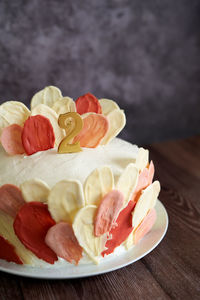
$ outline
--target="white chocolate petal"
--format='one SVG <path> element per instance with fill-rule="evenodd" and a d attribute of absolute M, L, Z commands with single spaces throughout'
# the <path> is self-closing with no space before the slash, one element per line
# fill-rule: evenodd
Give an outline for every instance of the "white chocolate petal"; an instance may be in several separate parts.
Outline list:
<path fill-rule="evenodd" d="M 154 181 L 152 185 L 153 187 L 153 195 L 150 208 L 151 210 L 154 206 L 155 207 L 157 199 L 161 189 L 160 184 L 160 182 L 158 181 Z"/>
<path fill-rule="evenodd" d="M 127 239 L 125 240 L 124 245 L 125 249 L 128 250 L 133 247 L 134 243 L 133 232 L 133 230 L 129 235 Z"/>
<path fill-rule="evenodd" d="M 3 128 L 4 128 L 12 124 L 19 124 L 17 125 L 23 126 L 24 122 L 27 120 L 30 115 L 30 111 L 22 102 L 14 101 L 7 101 L 0 105 L 0 135 L 1 133 Z"/>
<path fill-rule="evenodd" d="M 36 179 L 31 179 L 24 182 L 20 185 L 20 187 L 23 197 L 26 202 L 38 201 L 39 202 L 47 202 L 50 189 L 48 185 L 43 181 L 35 178 Z"/>
<path fill-rule="evenodd" d="M 76 112 L 76 107 L 75 103 L 72 98 L 68 97 L 63 97 L 56 101 L 52 107 L 52 108 L 58 115 L 63 114 L 69 112 Z"/>
<path fill-rule="evenodd" d="M 144 168 L 146 168 L 149 162 L 149 151 L 141 147 L 140 149 L 139 147 L 138 153 L 135 164 L 139 171 L 143 171 Z"/>
<path fill-rule="evenodd" d="M 32 252 L 25 248 L 25 247 L 18 238 L 15 233 L 13 227 L 13 218 L 4 213 L 0 211 L 0 236 L 4 237 L 9 242 L 15 247 L 15 250 L 17 254 L 25 264 L 28 264 L 33 266 L 36 265 L 40 261 Z"/>
<path fill-rule="evenodd" d="M 80 245 L 85 251 L 92 260 L 96 263 L 98 263 L 99 257 L 101 253 L 104 249 L 107 238 L 106 234 L 102 235 L 99 237 L 95 237 L 94 234 L 94 219 L 96 214 L 97 208 L 97 206 L 93 205 L 88 205 L 81 209 L 77 214 L 75 218 L 72 226 L 76 237 Z"/>
<path fill-rule="evenodd" d="M 62 221 L 66 221 L 71 223 L 73 220 L 74 216 L 80 208 L 82 208 L 85 204 L 82 186 L 80 182 L 77 180 L 65 180 L 58 182 L 51 190 L 48 199 L 48 208 L 52 216 L 56 222 Z"/>
<path fill-rule="evenodd" d="M 32 109 L 38 105 L 40 104 L 44 104 L 50 107 L 52 107 L 55 102 L 60 98 L 62 98 L 62 95 L 61 90 L 54 86 L 48 86 L 38 92 L 32 97 L 31 102 L 31 109 Z"/>
<path fill-rule="evenodd" d="M 95 169 L 89 176 L 88 176 L 85 182 L 84 186 L 84 190 L 86 205 L 96 205 L 98 206 L 103 196 L 113 189 L 114 185 L 114 179 L 113 174 L 110 168 L 106 166 Z"/>
<path fill-rule="evenodd" d="M 115 110 L 111 112 L 106 116 L 109 122 L 109 128 L 106 134 L 101 141 L 100 145 L 104 145 L 108 143 L 118 135 L 124 127 L 126 123 L 126 118 L 123 110 L 119 110 L 115 109 Z"/>
<path fill-rule="evenodd" d="M 124 196 L 124 207 L 128 205 L 129 200 L 131 200 L 133 193 L 137 185 L 138 181 L 139 172 L 135 165 L 136 164 L 130 163 L 125 169 L 119 178 L 117 183 L 116 188 L 117 190 L 121 191 Z"/>
<path fill-rule="evenodd" d="M 119 110 L 120 110 L 119 106 L 118 105 L 115 101 L 109 99 L 103 98 L 101 99 L 99 99 L 100 104 L 102 109 L 102 113 L 106 116 L 111 112 L 116 109 Z"/>
<path fill-rule="evenodd" d="M 37 115 L 41 115 L 49 119 L 53 128 L 55 136 L 55 146 L 58 146 L 63 139 L 64 139 L 65 135 L 65 131 L 59 127 L 58 122 L 58 116 L 56 112 L 52 109 L 44 104 L 39 104 L 31 111 L 31 115 L 33 116 Z"/>
<path fill-rule="evenodd" d="M 132 226 L 134 227 L 134 231 L 135 230 L 145 217 L 150 209 L 151 209 L 155 206 L 158 195 L 160 191 L 160 185 L 159 181 L 156 181 L 154 182 L 144 190 L 143 190 L 141 195 L 133 211 L 132 216 Z"/>

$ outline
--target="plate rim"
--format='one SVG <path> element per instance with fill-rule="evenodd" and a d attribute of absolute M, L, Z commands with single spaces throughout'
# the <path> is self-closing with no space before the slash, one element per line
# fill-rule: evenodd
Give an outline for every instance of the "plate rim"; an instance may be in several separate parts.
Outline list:
<path fill-rule="evenodd" d="M 52 276 L 48 277 L 47 275 L 41 275 L 32 273 L 26 269 L 22 271 L 21 270 L 16 270 L 17 266 L 14 264 L 15 269 L 9 268 L 2 266 L 1 265 L 1 261 L 10 265 L 11 267 L 10 263 L 0 259 L 0 271 L 3 272 L 17 276 L 36 279 L 50 280 L 69 279 L 75 279 L 89 277 L 100 275 L 114 271 L 125 267 L 136 262 L 144 257 L 154 250 L 160 243 L 163 239 L 166 234 L 168 227 L 169 223 L 169 219 L 167 211 L 165 207 L 162 202 L 158 199 L 157 202 L 156 206 L 159 205 L 161 210 L 165 217 L 164 222 L 166 223 L 162 226 L 165 226 L 163 232 L 156 242 L 146 251 L 137 257 L 136 259 L 130 260 L 120 265 L 117 265 L 107 270 L 104 270 L 104 269 L 90 273 L 84 274 L 69 274 L 53 277 Z M 128 255 L 129 251 L 133 250 L 133 248 L 132 248 L 126 251 L 126 253 L 122 253 Z M 34 271 L 34 267 L 28 266 L 24 267 L 29 268 L 33 271 Z M 50 268 L 40 268 L 43 270 L 47 270 L 47 273 Z M 121 255 L 114 257 L 113 259 L 120 257 Z M 19 266 L 19 268 L 23 268 L 23 266 Z M 59 268 L 54 269 L 59 271 Z M 76 266 L 74 266 L 74 268 L 79 268 Z M 97 265 L 93 265 L 91 266 L 95 266 Z M 36 267 L 37 269 L 40 267 Z M 53 270 L 52 267 L 51 270 Z"/>

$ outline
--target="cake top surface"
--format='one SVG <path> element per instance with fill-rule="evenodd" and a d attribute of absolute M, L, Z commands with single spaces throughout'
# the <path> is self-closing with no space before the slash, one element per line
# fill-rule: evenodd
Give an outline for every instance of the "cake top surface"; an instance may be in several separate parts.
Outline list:
<path fill-rule="evenodd" d="M 0 185 L 10 183 L 18 186 L 27 179 L 38 178 L 45 181 L 51 187 L 57 182 L 64 179 L 78 180 L 82 183 L 84 183 L 85 178 L 96 168 L 106 165 L 110 166 L 116 179 L 122 172 L 129 163 L 134 163 L 136 159 L 138 151 L 138 147 L 122 140 L 116 137 L 115 139 L 105 146 L 105 144 L 94 149 L 87 148 L 83 148 L 83 151 L 78 153 L 62 154 L 58 154 L 55 148 L 50 150 L 36 153 L 30 156 L 22 155 L 8 156 L 2 147 L 0 147 L 0 170 L 1 174 L 0 181 Z"/>

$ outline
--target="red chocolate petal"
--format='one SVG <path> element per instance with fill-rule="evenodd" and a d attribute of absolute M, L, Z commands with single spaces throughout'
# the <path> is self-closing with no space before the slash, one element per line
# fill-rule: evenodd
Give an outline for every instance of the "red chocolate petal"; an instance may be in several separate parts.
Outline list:
<path fill-rule="evenodd" d="M 22 260 L 20 258 L 16 253 L 15 251 L 15 247 L 11 244 L 5 239 L 1 236 L 0 237 L 0 259 L 3 259 L 9 262 L 15 262 L 17 264 L 23 264 Z"/>
<path fill-rule="evenodd" d="M 2 131 L 1 139 L 1 143 L 6 152 L 11 155 L 21 154 L 25 153 L 24 147 L 23 146 L 21 137 L 23 128 L 17 124 L 13 124 L 9 126 L 4 128 Z"/>
<path fill-rule="evenodd" d="M 83 123 L 83 128 L 79 134 L 75 137 L 74 142 L 80 141 L 80 146 L 83 147 L 94 148 L 98 146 L 103 138 L 107 132 L 109 127 L 109 123 L 106 117 L 102 115 L 96 114 L 90 114 L 83 119 L 84 125 Z"/>
<path fill-rule="evenodd" d="M 79 261 L 82 257 L 82 248 L 79 244 L 75 236 L 71 225 L 67 223 L 63 222 L 60 222 L 49 229 L 46 236 L 45 241 L 48 246 L 60 257 L 66 260 L 72 264 L 74 260 L 76 264 L 77 265 Z"/>
<path fill-rule="evenodd" d="M 35 153 L 39 151 L 44 151 L 54 147 L 55 139 L 54 131 L 52 126 L 49 120 L 45 117 L 41 115 L 35 115 L 37 116 L 32 116 L 27 119 L 24 125 L 24 127 L 22 133 L 22 142 L 25 150 L 28 155 L 34 154 Z"/>
<path fill-rule="evenodd" d="M 97 213 L 94 224 L 94 232 L 96 237 L 100 236 L 105 233 L 110 231 L 113 226 L 118 216 L 120 211 L 123 206 L 124 201 L 124 197 L 122 193 L 120 191 L 116 190 L 112 190 L 104 196 L 98 208 Z"/>
<path fill-rule="evenodd" d="M 15 218 L 16 215 L 18 211 L 25 203 L 22 194 L 20 190 L 17 186 L 9 184 L 6 184 L 0 187 L 0 210 L 1 210 L 9 215 L 14 218 Z"/>
<path fill-rule="evenodd" d="M 22 206 L 17 215 L 14 222 L 14 229 L 17 236 L 27 249 L 31 250 L 38 258 L 42 259 L 51 264 L 53 264 L 57 259 L 56 254 L 46 245 L 45 241 L 45 237 L 48 231 L 51 227 L 55 225 L 55 221 L 52 218 L 48 210 L 47 205 L 39 202 L 30 202 Z"/>
<path fill-rule="evenodd" d="M 102 113 L 102 109 L 100 104 L 98 100 L 93 94 L 89 93 L 86 94 L 76 99 L 76 108 L 77 112 L 81 115 L 88 112 L 94 112 L 100 114 Z"/>
<path fill-rule="evenodd" d="M 111 253 L 115 250 L 115 248 L 122 244 L 127 238 L 133 229 L 132 224 L 132 212 L 134 208 L 136 203 L 135 202 L 131 200 L 128 204 L 120 213 L 116 221 L 117 225 L 117 226 L 112 229 L 109 233 L 110 234 L 112 238 L 108 240 L 107 241 L 105 247 L 108 249 L 102 252 L 102 256 L 107 255 Z"/>

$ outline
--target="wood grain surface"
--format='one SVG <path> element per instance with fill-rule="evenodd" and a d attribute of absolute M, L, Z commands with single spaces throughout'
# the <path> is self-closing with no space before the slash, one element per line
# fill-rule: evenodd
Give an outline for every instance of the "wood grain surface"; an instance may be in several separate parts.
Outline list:
<path fill-rule="evenodd" d="M 158 247 L 149 254 L 139 261 L 122 269 L 103 275 L 87 278 L 72 280 L 38 280 L 19 277 L 0 272 L 0 300 L 14 300 L 23 299 L 30 300 L 35 299 L 39 300 L 46 299 L 54 300 L 69 299 L 94 300 L 103 299 L 107 300 L 124 299 L 128 300 L 139 299 L 172 299 L 191 300 L 200 299 L 200 183 L 200 137 L 194 137 L 185 140 L 165 142 L 149 146 L 150 156 L 154 161 L 156 170 L 156 179 L 160 180 L 162 190 L 159 198 L 165 206 L 169 215 L 169 226 L 168 231 L 164 239 Z"/>

